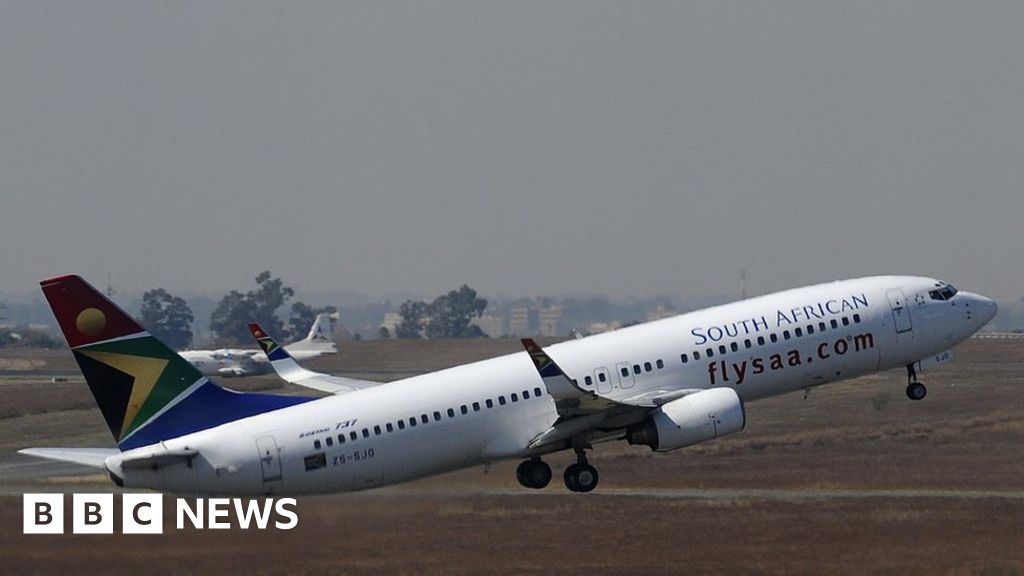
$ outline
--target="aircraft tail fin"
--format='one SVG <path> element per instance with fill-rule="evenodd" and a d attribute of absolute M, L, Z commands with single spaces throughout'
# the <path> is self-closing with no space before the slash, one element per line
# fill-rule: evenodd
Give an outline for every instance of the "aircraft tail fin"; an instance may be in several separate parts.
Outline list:
<path fill-rule="evenodd" d="M 79 276 L 67 275 L 42 281 L 41 287 L 108 426 L 120 448 L 125 450 L 158 442 L 246 417 L 312 400 L 306 397 L 240 393 L 220 387 L 203 376 L 183 358 L 150 334 L 129 315 Z"/>
<path fill-rule="evenodd" d="M 337 346 L 333 339 L 332 318 L 335 314 L 326 313 L 322 313 L 317 315 L 306 337 L 286 346 L 290 351 L 319 352 L 325 354 L 338 352 Z"/>

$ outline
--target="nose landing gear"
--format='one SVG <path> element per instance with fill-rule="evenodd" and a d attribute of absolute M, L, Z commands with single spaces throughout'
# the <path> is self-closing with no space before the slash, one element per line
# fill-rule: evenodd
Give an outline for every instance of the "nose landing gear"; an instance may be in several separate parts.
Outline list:
<path fill-rule="evenodd" d="M 927 395 L 927 390 L 924 384 L 918 382 L 917 375 L 913 363 L 906 365 L 907 370 L 908 384 L 906 390 L 907 397 L 911 400 L 917 401 L 922 399 Z"/>

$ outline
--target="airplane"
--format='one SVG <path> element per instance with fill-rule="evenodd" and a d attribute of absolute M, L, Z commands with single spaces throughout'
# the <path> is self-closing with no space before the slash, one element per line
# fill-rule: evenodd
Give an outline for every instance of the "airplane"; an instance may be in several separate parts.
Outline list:
<path fill-rule="evenodd" d="M 179 352 L 181 356 L 195 367 L 205 376 L 239 377 L 267 374 L 272 371 L 267 357 L 258 350 L 252 349 L 219 349 L 215 350 L 190 350 Z M 306 360 L 323 355 L 337 353 L 337 347 L 331 336 L 331 314 L 323 313 L 317 316 L 306 337 L 287 346 L 293 357 L 300 361 Z"/>
<path fill-rule="evenodd" d="M 318 397 L 233 392 L 210 381 L 79 276 L 62 276 L 42 281 L 42 289 L 114 437 L 118 448 L 27 448 L 23 454 L 103 468 L 118 486 L 191 494 L 274 495 L 355 491 L 398 483 L 505 459 L 521 459 L 515 474 L 522 487 L 541 490 L 553 477 L 544 455 L 573 449 L 577 460 L 563 471 L 564 485 L 572 492 L 589 492 L 599 484 L 598 470 L 588 462 L 586 451 L 603 442 L 622 441 L 665 453 L 744 430 L 748 402 L 894 368 L 906 369 L 908 398 L 920 401 L 927 393 L 917 374 L 929 365 L 951 359 L 951 348 L 971 336 L 996 315 L 996 303 L 933 278 L 909 276 L 875 276 L 797 288 L 543 347 L 524 338 L 525 351 L 386 383 L 338 379 L 330 395 Z M 266 344 L 272 359 L 282 349 Z"/>

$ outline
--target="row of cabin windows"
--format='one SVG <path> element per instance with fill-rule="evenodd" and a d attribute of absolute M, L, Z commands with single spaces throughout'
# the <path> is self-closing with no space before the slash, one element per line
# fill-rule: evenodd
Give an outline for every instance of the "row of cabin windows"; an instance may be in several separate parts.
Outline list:
<path fill-rule="evenodd" d="M 390 433 L 395 431 L 427 424 L 432 420 L 439 423 L 443 418 L 441 411 L 435 411 L 430 415 L 423 413 L 418 418 L 414 416 L 407 419 L 400 419 L 393 423 L 389 421 L 383 425 L 375 425 L 371 428 L 363 428 L 360 432 L 354 431 L 349 432 L 347 436 L 343 433 L 337 436 L 337 444 L 343 444 L 347 441 L 357 441 L 360 437 L 369 438 L 372 434 L 378 436 L 385 432 Z M 531 397 L 539 398 L 542 394 L 541 388 L 535 387 L 532 391 L 532 396 L 530 390 L 523 390 L 521 394 L 511 393 L 507 399 L 505 395 L 498 395 L 496 404 L 492 398 L 484 399 L 483 404 L 476 402 L 461 405 L 458 410 L 459 414 L 466 415 L 471 411 L 479 412 L 484 405 L 488 409 L 494 408 L 495 405 L 504 406 L 508 404 L 530 399 Z M 325 443 L 328 448 L 334 446 L 334 438 L 329 436 L 324 439 L 323 444 L 320 439 L 314 440 L 314 448 L 320 450 Z M 446 413 L 448 418 L 455 418 L 457 413 L 455 408 L 447 408 Z"/>
<path fill-rule="evenodd" d="M 642 364 L 633 364 L 632 369 L 634 374 L 639 375 L 643 372 L 649 373 L 656 369 L 660 370 L 665 367 L 663 359 L 657 359 L 653 365 L 649 361 Z M 598 380 L 603 383 L 607 381 L 607 374 L 602 371 L 597 373 Z M 584 379 L 585 385 L 589 387 L 594 385 L 593 378 L 587 374 Z M 628 367 L 621 367 L 621 374 L 624 378 L 629 377 L 630 372 Z"/>
<path fill-rule="evenodd" d="M 853 314 L 852 320 L 845 316 L 838 320 L 834 318 L 827 324 L 823 321 L 818 323 L 816 328 L 815 324 L 808 324 L 806 328 L 798 327 L 794 329 L 792 333 L 787 329 L 782 331 L 782 340 L 788 340 L 803 337 L 806 333 L 809 337 L 817 332 L 822 333 L 829 329 L 829 325 L 833 329 L 838 329 L 840 325 L 848 326 L 861 323 L 861 318 L 859 314 Z M 717 349 L 719 354 L 723 355 L 729 352 L 737 352 L 741 346 L 736 340 L 728 344 L 728 348 L 725 344 L 718 345 Z M 751 339 L 743 339 L 743 345 L 744 349 L 752 349 L 755 344 Z M 706 358 L 712 358 L 715 354 L 714 347 L 708 347 L 704 351 Z M 774 344 L 779 341 L 779 335 L 775 333 L 770 333 L 767 340 Z M 764 346 L 766 342 L 766 336 L 758 336 L 756 340 L 756 346 Z M 701 351 L 692 351 L 692 359 L 696 361 L 701 359 Z M 687 363 L 691 357 L 684 353 L 680 355 L 682 363 Z"/>

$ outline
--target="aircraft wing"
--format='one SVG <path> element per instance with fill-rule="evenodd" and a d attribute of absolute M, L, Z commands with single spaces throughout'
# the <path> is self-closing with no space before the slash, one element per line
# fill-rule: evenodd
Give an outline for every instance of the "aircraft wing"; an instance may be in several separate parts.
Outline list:
<path fill-rule="evenodd" d="M 108 457 L 121 453 L 117 448 L 28 448 L 17 451 L 18 453 L 30 456 L 100 468 L 105 468 L 105 461 Z"/>
<path fill-rule="evenodd" d="M 278 376 L 290 383 L 334 394 L 344 394 L 360 389 L 380 385 L 380 382 L 353 379 L 330 375 L 309 370 L 300 366 L 288 352 L 277 344 L 257 323 L 250 323 L 249 327 L 254 337 L 266 354 L 271 364 Z"/>
<path fill-rule="evenodd" d="M 608 425 L 612 423 L 633 412 L 646 412 L 671 401 L 699 391 L 699 389 L 663 389 L 647 390 L 627 395 L 612 397 L 605 396 L 579 386 L 576 380 L 570 379 L 547 353 L 532 339 L 526 338 L 521 340 L 536 368 L 548 392 L 554 399 L 559 418 L 550 428 L 533 438 L 528 445 L 531 449 L 566 440 L 586 431 Z"/>

